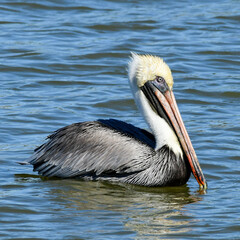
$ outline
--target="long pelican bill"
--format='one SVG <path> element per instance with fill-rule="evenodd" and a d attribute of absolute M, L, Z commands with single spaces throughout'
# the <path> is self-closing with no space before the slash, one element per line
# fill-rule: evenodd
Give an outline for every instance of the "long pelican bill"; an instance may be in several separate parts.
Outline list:
<path fill-rule="evenodd" d="M 156 80 L 146 82 L 144 86 L 141 88 L 148 99 L 151 102 L 152 106 L 161 117 L 163 117 L 174 130 L 185 153 L 189 162 L 192 172 L 194 176 L 199 184 L 201 190 L 203 189 L 207 189 L 207 184 L 199 163 L 194 149 L 182 119 L 173 93 L 166 83 L 164 79 L 156 77 Z"/>

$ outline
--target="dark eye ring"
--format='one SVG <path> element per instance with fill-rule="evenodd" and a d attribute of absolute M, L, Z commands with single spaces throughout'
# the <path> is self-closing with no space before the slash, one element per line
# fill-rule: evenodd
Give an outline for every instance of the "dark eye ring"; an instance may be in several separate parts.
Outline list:
<path fill-rule="evenodd" d="M 158 83 L 162 83 L 165 82 L 164 78 L 160 76 L 156 76 L 156 79 L 155 79 Z"/>

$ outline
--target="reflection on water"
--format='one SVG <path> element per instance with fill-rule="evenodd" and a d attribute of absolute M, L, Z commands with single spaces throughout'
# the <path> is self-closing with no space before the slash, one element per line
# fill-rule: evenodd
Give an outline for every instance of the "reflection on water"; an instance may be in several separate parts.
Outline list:
<path fill-rule="evenodd" d="M 107 210 L 122 215 L 124 222 L 124 226 L 135 232 L 140 236 L 150 234 L 152 238 L 155 234 L 158 236 L 162 234 L 181 231 L 182 232 L 189 231 L 189 222 L 183 211 L 184 205 L 196 202 L 202 199 L 198 196 L 190 195 L 188 187 L 173 188 L 161 188 L 151 189 L 127 185 L 123 186 L 119 186 L 101 183 L 84 183 L 80 184 L 71 182 L 72 191 L 61 191 L 62 196 L 68 200 L 71 195 L 71 204 L 79 210 L 89 209 L 102 210 Z"/>
<path fill-rule="evenodd" d="M 144 236 L 145 239 L 153 239 L 166 234 L 172 234 L 185 233 L 191 230 L 192 221 L 194 221 L 185 208 L 186 205 L 198 202 L 203 199 L 199 194 L 193 195 L 187 186 L 177 187 L 155 188 L 151 188 L 121 184 L 117 185 L 104 182 L 92 182 L 77 180 L 48 180 L 43 182 L 51 185 L 50 191 L 45 193 L 51 200 L 50 205 L 60 204 L 62 208 L 73 213 L 75 218 L 84 215 L 88 222 L 100 221 L 103 222 L 109 222 L 105 225 L 112 224 L 122 225 L 124 231 L 134 232 L 139 237 Z M 31 176 L 16 175 L 16 182 L 35 181 L 37 178 L 32 179 Z"/>

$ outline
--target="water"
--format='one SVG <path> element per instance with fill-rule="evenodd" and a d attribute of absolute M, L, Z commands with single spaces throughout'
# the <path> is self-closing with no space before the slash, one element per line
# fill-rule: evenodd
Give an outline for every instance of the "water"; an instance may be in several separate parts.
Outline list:
<path fill-rule="evenodd" d="M 239 1 L 232 0 L 220 1 L 100 1 L 68 1 L 64 0 L 26 1 L 0 1 L 0 53 L 1 87 L 0 98 L 0 181 L 1 185 L 0 198 L 0 239 L 240 239 L 240 194 L 239 179 L 240 97 L 239 46 L 240 6 Z M 21 166 L 16 163 L 24 160 L 32 154 L 34 148 L 42 143 L 47 135 L 59 128 L 74 122 L 92 120 L 100 118 L 117 118 L 141 127 L 146 127 L 135 106 L 127 81 L 126 68 L 130 51 L 161 55 L 172 69 L 175 81 L 174 90 L 182 116 L 191 138 L 209 186 L 207 193 L 202 196 L 198 191 L 198 184 L 192 176 L 186 186 L 167 188 L 148 188 L 125 185 L 115 185 L 99 182 L 86 182 L 74 180 L 45 180 L 33 173 L 31 167 Z"/>

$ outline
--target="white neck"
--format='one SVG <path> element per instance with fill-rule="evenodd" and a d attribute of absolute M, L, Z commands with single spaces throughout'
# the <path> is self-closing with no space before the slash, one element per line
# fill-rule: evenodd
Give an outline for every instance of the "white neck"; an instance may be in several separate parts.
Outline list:
<path fill-rule="evenodd" d="M 162 118 L 154 111 L 153 110 L 143 92 L 139 89 L 135 92 L 132 88 L 136 104 L 155 137 L 156 143 L 155 150 L 157 150 L 161 148 L 165 145 L 169 146 L 176 155 L 180 154 L 182 157 L 182 150 L 179 143 L 178 139 L 172 129 L 164 119 Z"/>

